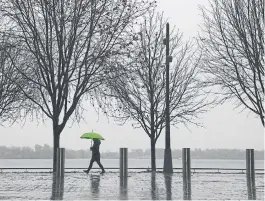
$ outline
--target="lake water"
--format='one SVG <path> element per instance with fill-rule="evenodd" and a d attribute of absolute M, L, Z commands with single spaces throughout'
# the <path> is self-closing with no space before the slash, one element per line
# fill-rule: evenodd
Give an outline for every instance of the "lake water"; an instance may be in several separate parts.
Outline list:
<path fill-rule="evenodd" d="M 52 159 L 0 159 L 0 168 L 52 168 Z M 210 159 L 191 159 L 191 167 L 194 168 L 235 168 L 242 169 L 246 168 L 246 164 L 245 160 L 222 160 L 214 159 L 216 160 Z M 86 168 L 89 164 L 89 159 L 65 159 L 65 168 Z M 151 166 L 151 159 L 128 159 L 128 168 L 147 168 Z M 119 168 L 119 159 L 101 159 L 102 164 L 106 168 Z M 255 169 L 264 169 L 264 160 L 255 160 Z M 173 168 L 182 168 L 182 160 L 173 159 Z M 156 162 L 157 168 L 163 168 L 163 159 L 157 159 Z M 97 167 L 97 164 L 94 165 Z"/>

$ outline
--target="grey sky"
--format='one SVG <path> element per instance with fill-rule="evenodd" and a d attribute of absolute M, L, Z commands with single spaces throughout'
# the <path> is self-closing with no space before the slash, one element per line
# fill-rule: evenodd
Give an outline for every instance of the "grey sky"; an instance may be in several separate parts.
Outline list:
<path fill-rule="evenodd" d="M 240 110 L 234 110 L 234 106 L 230 103 L 226 103 L 213 109 L 205 114 L 201 115 L 200 123 L 203 123 L 205 128 L 200 128 L 192 125 L 189 127 L 190 131 L 181 125 L 177 129 L 171 125 L 171 149 L 180 149 L 184 147 L 197 148 L 235 148 L 244 149 L 249 148 L 260 149 L 264 149 L 264 130 L 259 119 L 245 111 L 240 114 Z M 102 134 L 106 139 L 102 144 L 101 148 L 104 152 L 108 150 L 117 151 L 119 147 L 127 147 L 130 149 L 140 148 L 145 149 L 150 147 L 150 142 L 148 136 L 140 129 L 132 129 L 132 122 L 128 122 L 123 126 L 118 126 L 111 118 L 108 123 L 108 119 L 100 114 L 99 119 L 93 108 L 89 106 L 89 102 L 87 102 L 88 107 L 84 117 L 86 121 L 79 124 L 68 124 L 61 135 L 61 147 L 76 149 L 88 148 L 91 143 L 87 140 L 82 140 L 78 137 L 83 133 L 93 130 Z M 174 25 L 184 33 L 185 38 L 196 36 L 198 29 L 198 25 L 201 21 L 200 13 L 198 9 L 198 4 L 207 5 L 208 0 L 158 0 L 158 11 L 164 11 L 164 16 L 169 18 L 169 21 L 172 26 Z M 11 127 L 0 127 L 0 145 L 13 146 L 29 146 L 33 147 L 36 144 L 47 144 L 52 145 L 53 141 L 51 121 L 44 123 L 34 121 L 32 122 L 27 122 L 22 128 L 20 124 L 16 124 Z M 165 136 L 163 131 L 157 143 L 157 148 L 164 148 Z"/>

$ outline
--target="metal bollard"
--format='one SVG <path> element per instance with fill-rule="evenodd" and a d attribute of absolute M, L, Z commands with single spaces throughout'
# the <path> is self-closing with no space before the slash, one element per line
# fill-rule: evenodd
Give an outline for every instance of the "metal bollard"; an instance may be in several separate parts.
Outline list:
<path fill-rule="evenodd" d="M 128 152 L 127 148 L 120 148 L 120 180 L 121 186 L 126 186 L 127 184 L 128 168 Z"/>
<path fill-rule="evenodd" d="M 248 198 L 250 200 L 256 200 L 256 195 L 255 178 L 255 174 L 254 157 L 254 149 L 246 149 L 246 172 L 247 180 Z"/>
<path fill-rule="evenodd" d="M 191 177 L 190 160 L 190 148 L 183 148 L 182 151 L 182 162 L 183 182 L 183 199 L 186 200 L 191 200 Z"/>
<path fill-rule="evenodd" d="M 57 159 L 56 176 L 56 195 L 59 197 L 61 197 L 63 193 L 64 187 L 64 176 L 65 160 L 65 148 L 58 148 L 57 151 Z"/>

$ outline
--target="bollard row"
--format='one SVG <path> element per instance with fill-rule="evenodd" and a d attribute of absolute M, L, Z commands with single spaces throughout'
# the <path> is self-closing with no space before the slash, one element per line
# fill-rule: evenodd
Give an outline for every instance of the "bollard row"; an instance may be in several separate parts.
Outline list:
<path fill-rule="evenodd" d="M 191 200 L 191 169 L 190 152 L 190 148 L 182 148 L 182 162 L 183 184 L 183 196 L 184 200 Z M 248 200 L 255 200 L 256 198 L 255 176 L 254 155 L 254 149 L 246 149 L 246 172 L 247 180 Z M 62 196 L 64 185 L 64 180 L 65 158 L 65 148 L 58 148 L 57 153 L 57 164 L 55 178 L 57 196 L 60 197 Z M 128 169 L 128 148 L 120 148 L 120 183 L 121 187 L 127 187 Z"/>

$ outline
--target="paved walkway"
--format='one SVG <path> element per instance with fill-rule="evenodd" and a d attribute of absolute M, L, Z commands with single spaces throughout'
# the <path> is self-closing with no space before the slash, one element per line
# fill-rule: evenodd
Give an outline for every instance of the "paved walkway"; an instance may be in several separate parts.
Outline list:
<path fill-rule="evenodd" d="M 174 173 L 172 177 L 166 177 L 161 173 L 157 173 L 156 177 L 152 177 L 150 173 L 140 173 L 130 172 L 129 175 L 127 188 L 120 188 L 119 175 L 118 173 L 107 172 L 102 176 L 93 178 L 89 175 L 80 172 L 78 173 L 65 173 L 65 180 L 63 196 L 63 200 L 91 200 L 96 199 L 113 200 L 126 199 L 149 200 L 153 199 L 164 200 L 166 199 L 179 200 L 183 199 L 182 182 L 182 174 L 178 173 Z M 246 174 L 213 174 L 195 173 L 191 175 L 192 185 L 192 199 L 201 200 L 199 199 L 210 200 L 216 199 L 220 200 L 229 199 L 235 200 L 239 199 L 247 200 Z M 48 173 L 0 173 L 0 179 L 1 183 L 0 188 L 0 200 L 17 199 L 29 200 L 34 199 L 49 200 L 51 197 L 52 174 Z M 257 195 L 257 199 L 263 200 L 264 196 L 264 174 L 257 174 L 256 177 Z"/>

